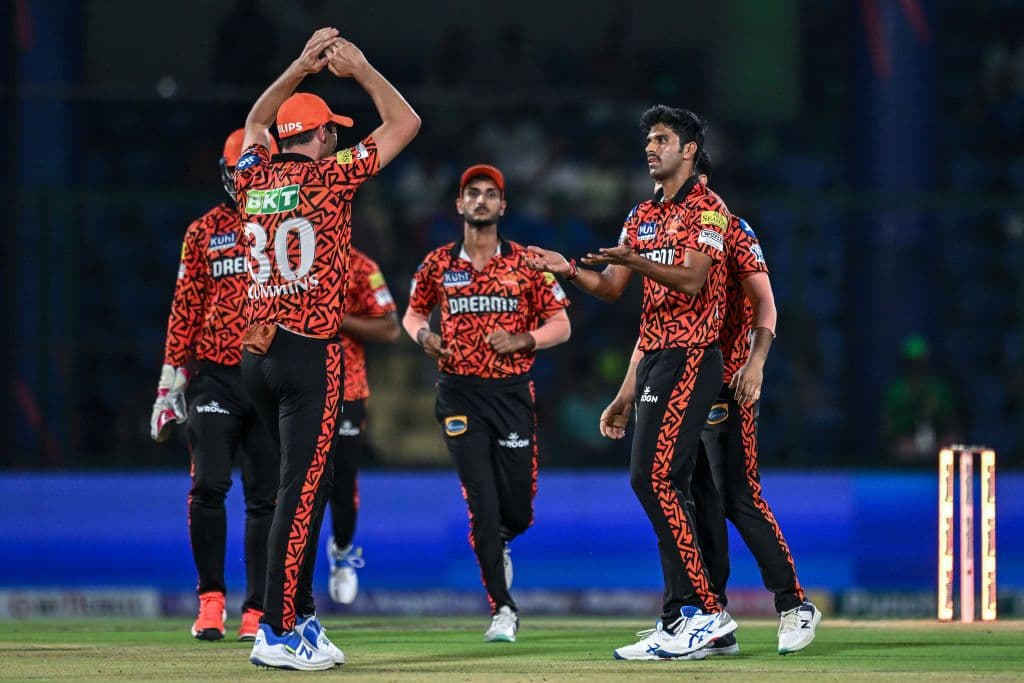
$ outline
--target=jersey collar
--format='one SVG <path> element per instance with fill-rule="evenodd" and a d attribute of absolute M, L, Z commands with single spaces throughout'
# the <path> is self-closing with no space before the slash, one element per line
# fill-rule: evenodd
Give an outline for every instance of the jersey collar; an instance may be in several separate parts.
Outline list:
<path fill-rule="evenodd" d="M 460 239 L 452 245 L 450 252 L 452 259 L 457 260 L 461 259 L 472 260 L 465 250 L 464 241 Z M 508 257 L 512 252 L 511 246 L 499 235 L 498 238 L 498 246 L 494 256 L 499 256 L 503 258 Z"/>
<path fill-rule="evenodd" d="M 272 156 L 271 161 L 272 163 L 293 162 L 311 162 L 315 161 L 314 159 L 305 155 L 292 152 L 282 152 Z"/>
<path fill-rule="evenodd" d="M 699 181 L 698 177 L 695 175 L 689 178 L 679 190 L 674 197 L 668 199 L 674 203 L 683 203 L 695 186 Z M 654 203 L 659 204 L 664 200 L 663 189 L 659 186 L 654 195 Z"/>

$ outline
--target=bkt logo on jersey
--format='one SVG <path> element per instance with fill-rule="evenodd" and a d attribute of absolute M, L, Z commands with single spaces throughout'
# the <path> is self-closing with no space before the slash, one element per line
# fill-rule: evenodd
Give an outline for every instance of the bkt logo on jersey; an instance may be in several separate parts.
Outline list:
<path fill-rule="evenodd" d="M 211 266 L 213 279 L 218 279 L 225 276 L 232 275 L 239 275 L 247 273 L 247 262 L 245 257 L 241 256 L 233 258 L 224 258 L 212 261 Z"/>
<path fill-rule="evenodd" d="M 233 232 L 221 233 L 211 235 L 208 249 L 212 251 L 225 249 L 235 245 L 237 241 L 237 234 Z"/>
<path fill-rule="evenodd" d="M 668 247 L 670 248 L 665 248 L 649 250 L 639 252 L 641 256 L 651 261 L 665 265 L 673 265 L 675 260 L 675 248 Z"/>
<path fill-rule="evenodd" d="M 460 270 L 446 270 L 443 274 L 443 286 L 448 287 L 457 287 L 471 284 L 472 280 L 471 272 Z"/>
<path fill-rule="evenodd" d="M 300 185 L 296 184 L 287 186 L 265 190 L 248 190 L 245 210 L 246 214 L 271 214 L 282 213 L 294 210 L 298 206 Z"/>
<path fill-rule="evenodd" d="M 637 240 L 649 240 L 654 238 L 657 233 L 657 222 L 653 221 L 648 221 L 640 224 L 638 228 L 637 235 Z"/>

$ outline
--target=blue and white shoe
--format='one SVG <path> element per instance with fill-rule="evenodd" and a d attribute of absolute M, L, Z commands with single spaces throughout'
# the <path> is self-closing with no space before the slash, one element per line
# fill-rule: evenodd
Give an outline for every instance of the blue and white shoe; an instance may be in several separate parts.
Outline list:
<path fill-rule="evenodd" d="M 335 663 L 332 658 L 314 648 L 297 632 L 293 630 L 281 636 L 276 635 L 268 624 L 259 624 L 249 661 L 255 665 L 282 669 L 312 671 L 326 670 L 334 667 Z"/>
<path fill-rule="evenodd" d="M 330 641 L 323 626 L 322 626 L 315 614 L 297 621 L 295 629 L 303 638 L 319 652 L 331 658 L 335 665 L 345 664 L 346 658 L 342 651 Z"/>
<path fill-rule="evenodd" d="M 667 658 L 659 654 L 662 645 L 674 637 L 672 632 L 664 628 L 662 620 L 657 620 L 655 628 L 637 631 L 638 641 L 630 645 L 621 647 L 613 651 L 613 658 L 620 660 L 659 660 Z M 677 619 L 669 628 L 675 627 L 682 623 L 682 619 Z"/>
<path fill-rule="evenodd" d="M 329 592 L 331 599 L 335 602 L 341 604 L 351 604 L 355 599 L 358 593 L 358 578 L 356 570 L 365 567 L 365 561 L 362 556 L 362 548 L 349 545 L 345 548 L 339 548 L 331 537 L 328 544 L 328 551 L 330 567 Z"/>
<path fill-rule="evenodd" d="M 666 658 L 677 658 L 705 649 L 712 641 L 735 631 L 738 625 L 725 610 L 717 613 L 706 614 L 693 606 L 684 606 L 681 610 L 681 623 L 673 628 L 674 634 L 660 646 L 656 655 Z"/>
<path fill-rule="evenodd" d="M 739 654 L 740 649 L 734 634 L 731 633 L 714 640 L 708 645 L 701 649 L 683 656 L 677 659 L 690 660 L 702 660 L 709 657 L 722 656 L 731 656 Z"/>
<path fill-rule="evenodd" d="M 811 602 L 805 601 L 799 606 L 780 614 L 780 624 L 778 632 L 778 654 L 784 655 L 796 652 L 805 648 L 814 640 L 816 627 L 821 619 L 821 613 Z"/>

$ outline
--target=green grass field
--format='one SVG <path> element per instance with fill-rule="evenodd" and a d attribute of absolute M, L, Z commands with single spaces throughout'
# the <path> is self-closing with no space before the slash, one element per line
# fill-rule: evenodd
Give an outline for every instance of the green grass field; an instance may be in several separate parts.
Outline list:
<path fill-rule="evenodd" d="M 921 621 L 855 622 L 824 619 L 814 643 L 806 651 L 785 657 L 776 654 L 776 622 L 739 619 L 740 656 L 694 661 L 622 662 L 611 659 L 612 648 L 632 642 L 634 631 L 646 625 L 636 620 L 526 617 L 516 644 L 485 644 L 481 639 L 488 620 L 484 618 L 329 618 L 324 621 L 333 640 L 345 651 L 349 663 L 332 671 L 303 673 L 258 669 L 248 663 L 249 644 L 225 640 L 218 643 L 197 642 L 188 635 L 189 620 L 6 622 L 0 632 L 0 680 L 110 680 L 209 681 L 311 677 L 319 679 L 394 681 L 538 681 L 690 678 L 753 682 L 756 675 L 781 680 L 966 680 L 1021 679 L 1024 675 L 1024 621 L 966 625 Z"/>

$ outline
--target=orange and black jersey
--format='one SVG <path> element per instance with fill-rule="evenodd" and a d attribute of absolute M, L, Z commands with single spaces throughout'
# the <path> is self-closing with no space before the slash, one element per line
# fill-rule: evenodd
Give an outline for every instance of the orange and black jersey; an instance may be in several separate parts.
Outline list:
<path fill-rule="evenodd" d="M 436 305 L 441 307 L 441 338 L 453 355 L 439 360 L 439 369 L 446 373 L 492 379 L 522 375 L 531 369 L 535 355 L 534 351 L 502 355 L 495 352 L 487 341 L 488 335 L 500 328 L 512 334 L 521 334 L 538 328 L 541 323 L 568 306 L 569 301 L 554 275 L 536 272 L 526 266 L 527 251 L 517 243 L 501 240 L 497 252 L 480 272 L 475 269 L 461 241 L 445 245 L 428 254 L 413 276 L 409 307 L 423 316 L 429 316 Z"/>
<path fill-rule="evenodd" d="M 278 325 L 301 335 L 326 339 L 337 337 L 344 312 L 345 292 L 349 276 L 352 201 L 359 186 L 379 171 L 379 159 L 374 138 L 368 137 L 360 143 L 318 162 L 298 154 L 280 154 L 271 159 L 267 149 L 259 145 L 250 146 L 238 160 L 235 177 L 252 277 L 248 289 L 247 325 L 264 324 Z"/>
<path fill-rule="evenodd" d="M 241 340 L 244 330 L 243 310 L 249 276 L 246 271 L 245 250 L 241 242 L 241 220 L 237 210 L 225 204 L 220 204 L 189 225 L 183 241 L 179 270 L 168 323 L 164 359 L 165 364 L 180 367 L 192 360 L 206 360 L 225 365 L 239 365 L 241 358 Z"/>
<path fill-rule="evenodd" d="M 350 276 L 346 297 L 346 315 L 354 315 L 364 317 L 382 317 L 396 310 L 395 304 L 379 266 L 359 250 L 351 248 Z M 365 349 L 362 342 L 343 333 L 341 337 L 344 354 L 344 401 L 352 401 L 366 399 L 369 395 L 365 358 Z"/>
<path fill-rule="evenodd" d="M 650 278 L 644 278 L 639 350 L 646 351 L 684 347 L 705 347 L 718 341 L 721 322 L 720 311 L 724 299 L 725 271 L 722 265 L 727 255 L 727 246 L 724 235 L 728 227 L 729 213 L 721 198 L 693 177 L 676 194 L 682 200 L 664 199 L 659 195 L 636 206 L 627 217 L 621 233 L 620 244 L 628 245 L 641 256 L 665 265 L 682 264 L 686 250 L 700 251 L 714 260 L 703 287 L 697 296 L 674 291 Z"/>
<path fill-rule="evenodd" d="M 729 383 L 734 375 L 749 357 L 751 342 L 750 338 L 753 309 L 743 290 L 742 280 L 756 273 L 769 272 L 756 234 L 745 220 L 732 215 L 726 237 L 728 253 L 726 262 L 727 274 L 725 309 L 720 337 L 720 344 L 724 362 L 723 382 Z"/>

